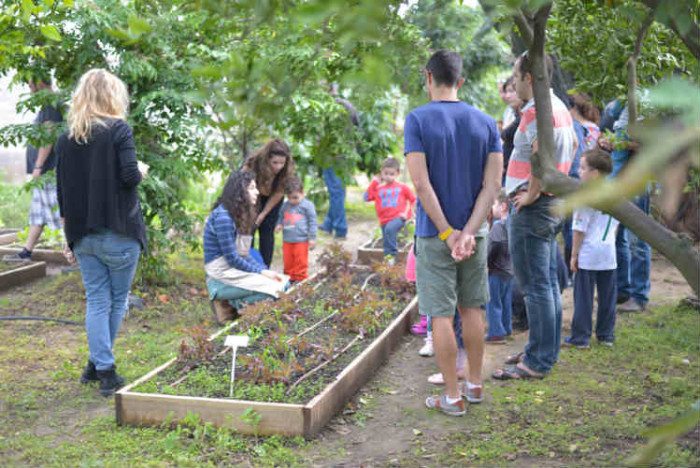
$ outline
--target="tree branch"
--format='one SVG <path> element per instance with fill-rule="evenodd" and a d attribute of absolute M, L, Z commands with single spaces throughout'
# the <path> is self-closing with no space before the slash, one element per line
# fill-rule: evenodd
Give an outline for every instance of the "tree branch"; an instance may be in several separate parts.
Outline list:
<path fill-rule="evenodd" d="M 685 13 L 690 18 L 691 24 L 689 29 L 686 33 L 682 34 L 679 29 L 677 21 L 673 17 L 669 19 L 667 26 L 669 27 L 686 46 L 696 59 L 700 60 L 700 28 L 697 23 L 692 20 L 693 14 L 689 7 Z M 638 1 L 654 11 L 658 4 L 658 0 L 638 0 Z"/>
<path fill-rule="evenodd" d="M 627 60 L 628 86 L 628 99 L 629 127 L 637 122 L 637 102 L 636 98 L 637 80 L 636 67 L 638 59 L 641 53 L 641 49 L 644 38 L 654 20 L 656 12 L 656 4 L 653 7 L 641 26 L 636 39 L 633 55 Z"/>
<path fill-rule="evenodd" d="M 533 40 L 533 32 L 528 20 L 524 14 L 522 10 L 518 9 L 514 19 L 518 27 L 519 32 L 527 47 L 529 50 L 532 46 Z"/>

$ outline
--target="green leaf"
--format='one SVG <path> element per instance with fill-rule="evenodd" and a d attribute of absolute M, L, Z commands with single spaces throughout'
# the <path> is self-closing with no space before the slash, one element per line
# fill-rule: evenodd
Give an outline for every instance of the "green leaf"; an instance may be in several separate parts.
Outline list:
<path fill-rule="evenodd" d="M 120 29 L 109 29 L 109 28 L 105 31 L 112 36 L 123 41 L 127 41 L 132 39 L 128 32 L 126 30 Z"/>
<path fill-rule="evenodd" d="M 34 10 L 35 6 L 32 0 L 22 0 L 21 7 L 22 13 L 22 17 L 24 21 L 27 21 L 30 17 Z"/>
<path fill-rule="evenodd" d="M 42 35 L 51 40 L 59 42 L 61 41 L 61 36 L 56 27 L 52 25 L 45 25 L 40 28 Z"/>
<path fill-rule="evenodd" d="M 129 16 L 128 23 L 129 29 L 133 34 L 133 36 L 138 37 L 151 30 L 151 26 L 147 21 L 136 16 Z"/>

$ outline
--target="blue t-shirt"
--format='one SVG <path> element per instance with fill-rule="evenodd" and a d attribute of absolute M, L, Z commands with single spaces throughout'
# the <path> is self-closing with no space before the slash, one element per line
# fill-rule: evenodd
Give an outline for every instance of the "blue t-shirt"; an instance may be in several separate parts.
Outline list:
<path fill-rule="evenodd" d="M 450 225 L 456 229 L 463 229 L 470 217 L 477 198 L 482 188 L 483 176 L 489 153 L 502 153 L 500 137 L 495 120 L 491 117 L 461 101 L 434 101 L 413 110 L 406 119 L 404 130 L 404 154 L 415 152 L 425 153 L 429 179 L 438 199 L 443 212 Z M 416 236 L 421 237 L 433 237 L 439 234 L 437 229 L 418 200 L 416 212 Z"/>

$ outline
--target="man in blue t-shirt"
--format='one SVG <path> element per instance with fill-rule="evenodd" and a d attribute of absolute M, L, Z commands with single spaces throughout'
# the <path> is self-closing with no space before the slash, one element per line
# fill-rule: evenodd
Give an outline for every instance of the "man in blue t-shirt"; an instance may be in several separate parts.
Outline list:
<path fill-rule="evenodd" d="M 407 117 L 404 129 L 406 163 L 418 196 L 416 215 L 416 268 L 419 310 L 432 318 L 434 347 L 437 361 L 445 381 L 446 393 L 426 399 L 426 406 L 458 417 L 465 413 L 463 397 L 474 404 L 483 401 L 482 372 L 484 338 L 481 306 L 489 301 L 486 236 L 488 231 L 485 220 L 500 189 L 503 159 L 499 133 L 494 119 L 458 99 L 458 90 L 463 84 L 461 58 L 456 52 L 442 50 L 433 54 L 425 67 L 426 85 L 431 102 L 412 111 Z M 456 349 L 452 320 L 456 305 L 463 321 L 462 334 L 468 356 L 469 380 L 458 384 L 455 365 Z"/>

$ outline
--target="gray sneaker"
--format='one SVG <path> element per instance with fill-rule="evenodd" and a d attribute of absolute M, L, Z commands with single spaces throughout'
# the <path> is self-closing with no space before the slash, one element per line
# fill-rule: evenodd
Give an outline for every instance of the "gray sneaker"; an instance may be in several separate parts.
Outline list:
<path fill-rule="evenodd" d="M 624 303 L 617 306 L 617 311 L 622 312 L 640 312 L 644 310 L 644 306 L 635 299 L 631 298 Z"/>
<path fill-rule="evenodd" d="M 478 386 L 470 388 L 469 387 L 466 381 L 463 381 L 458 384 L 459 391 L 461 396 L 466 399 L 469 403 L 476 404 L 481 403 L 484 398 L 484 392 L 483 385 Z"/>
<path fill-rule="evenodd" d="M 426 399 L 425 403 L 427 408 L 438 410 L 445 414 L 452 416 L 462 416 L 466 413 L 464 400 L 460 398 L 455 404 L 449 404 L 447 401 L 447 394 L 443 394 L 439 396 L 431 396 Z"/>

